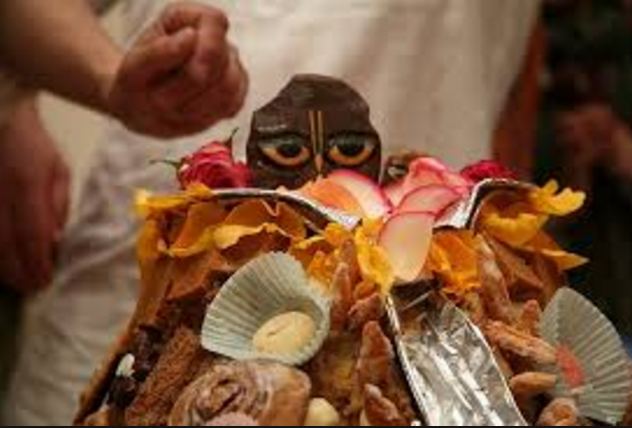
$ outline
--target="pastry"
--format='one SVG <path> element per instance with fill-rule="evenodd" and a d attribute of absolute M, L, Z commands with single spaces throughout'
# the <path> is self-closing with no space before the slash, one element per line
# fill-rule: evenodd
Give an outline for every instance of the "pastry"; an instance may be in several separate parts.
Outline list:
<path fill-rule="evenodd" d="M 249 416 L 262 426 L 292 426 L 303 425 L 307 413 L 311 390 L 310 379 L 303 372 L 275 363 L 249 362 L 247 363 L 230 363 L 217 365 L 186 388 L 179 397 L 169 416 L 169 426 L 202 426 L 223 415 L 237 413 Z"/>
<path fill-rule="evenodd" d="M 253 338 L 253 344 L 255 349 L 260 352 L 268 354 L 290 354 L 299 351 L 304 348 L 314 335 L 316 331 L 316 327 L 314 321 L 306 314 L 299 312 L 289 312 L 277 316 L 265 323 L 257 332 Z"/>
<path fill-rule="evenodd" d="M 322 398 L 315 398 L 310 401 L 307 416 L 304 425 L 307 426 L 338 426 L 341 421 L 341 417 L 338 411 L 326 400 Z"/>

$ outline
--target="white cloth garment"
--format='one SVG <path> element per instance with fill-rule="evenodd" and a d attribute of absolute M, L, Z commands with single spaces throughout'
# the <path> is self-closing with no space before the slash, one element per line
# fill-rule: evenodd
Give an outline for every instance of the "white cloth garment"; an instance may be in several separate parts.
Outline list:
<path fill-rule="evenodd" d="M 231 22 L 231 38 L 239 48 L 251 78 L 251 90 L 244 110 L 237 119 L 200 135 L 167 144 L 132 134 L 114 122 L 98 154 L 84 192 L 78 217 L 68 229 L 54 286 L 29 308 L 23 339 L 22 357 L 5 408 L 5 423 L 20 425 L 66 425 L 71 419 L 78 395 L 133 309 L 137 288 L 137 275 L 133 249 L 137 225 L 130 206 L 134 189 L 141 187 L 163 191 L 175 187 L 173 174 L 165 168 L 148 166 L 149 159 L 176 158 L 215 137 L 227 135 L 236 124 L 242 131 L 238 136 L 238 154 L 242 156 L 252 111 L 272 98 L 297 72 L 330 74 L 348 81 L 366 97 L 372 108 L 373 120 L 389 153 L 408 147 L 433 153 L 456 167 L 489 156 L 491 136 L 510 87 L 518 71 L 537 10 L 538 0 L 207 0 L 228 12 Z M 131 40 L 168 2 L 157 0 L 128 0 L 125 11 Z"/>

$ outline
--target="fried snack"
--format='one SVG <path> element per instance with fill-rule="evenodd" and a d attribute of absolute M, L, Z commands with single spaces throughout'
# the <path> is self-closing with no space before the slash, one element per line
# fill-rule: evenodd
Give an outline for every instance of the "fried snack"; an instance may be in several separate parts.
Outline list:
<path fill-rule="evenodd" d="M 537 413 L 537 407 L 536 398 L 554 389 L 557 381 L 557 377 L 551 374 L 534 372 L 528 372 L 516 376 L 510 380 L 509 385 L 518 406 L 527 420 L 535 421 Z"/>
<path fill-rule="evenodd" d="M 575 402 L 571 399 L 560 398 L 554 400 L 545 408 L 537 422 L 537 426 L 580 426 L 580 416 Z"/>
<path fill-rule="evenodd" d="M 169 426 L 203 426 L 224 415 L 237 413 L 250 417 L 263 426 L 295 426 L 304 424 L 311 391 L 310 379 L 302 372 L 276 363 L 254 362 L 232 363 L 218 365 L 187 387 L 178 399 L 169 416 Z"/>
<path fill-rule="evenodd" d="M 548 365 L 557 363 L 557 353 L 554 347 L 542 340 L 526 333 L 520 331 L 501 322 L 490 322 L 485 328 L 485 335 L 490 343 L 497 346 L 503 351 L 525 359 L 537 365 Z"/>
<path fill-rule="evenodd" d="M 495 360 L 504 376 L 507 381 L 514 377 L 515 373 L 509 362 L 503 353 L 498 347 L 494 346 L 492 349 L 495 359 Z"/>
<path fill-rule="evenodd" d="M 543 299 L 542 303 L 544 307 L 548 304 L 559 289 L 568 285 L 568 283 L 564 273 L 560 271 L 556 263 L 548 258 L 540 254 L 536 254 L 532 256 L 532 264 L 536 273 L 543 283 Z"/>
<path fill-rule="evenodd" d="M 544 283 L 536 274 L 532 267 L 527 264 L 525 260 L 508 247 L 500 242 L 492 238 L 487 238 L 488 243 L 495 254 L 499 266 L 505 277 L 509 293 L 514 301 L 526 301 L 532 299 L 542 301 L 544 294 Z"/>
<path fill-rule="evenodd" d="M 517 329 L 525 333 L 538 337 L 540 336 L 540 326 L 542 315 L 542 310 L 539 303 L 535 300 L 531 300 L 524 305 L 516 326 Z"/>
<path fill-rule="evenodd" d="M 516 376 L 510 380 L 510 388 L 517 399 L 531 399 L 537 396 L 551 391 L 555 386 L 557 382 L 557 377 L 554 375 L 546 373 L 534 372 L 528 372 Z"/>
<path fill-rule="evenodd" d="M 483 326 L 488 322 L 488 318 L 485 307 L 485 304 L 480 294 L 473 292 L 467 294 L 464 299 L 460 307 L 468 313 L 470 319 L 473 323 L 479 327 Z"/>
<path fill-rule="evenodd" d="M 378 322 L 385 316 L 385 307 L 382 299 L 379 294 L 376 293 L 371 296 L 357 302 L 351 309 L 349 313 L 349 328 L 353 331 L 358 331 L 362 330 L 364 326 L 371 322 Z"/>
<path fill-rule="evenodd" d="M 409 425 L 404 417 L 393 402 L 384 396 L 381 390 L 377 387 L 373 385 L 367 384 L 364 391 L 364 400 L 363 415 L 362 419 L 366 419 L 364 422 L 371 426 L 405 426 Z"/>
<path fill-rule="evenodd" d="M 338 332 L 345 330 L 348 318 L 348 314 L 353 304 L 353 286 L 350 277 L 350 271 L 349 266 L 345 263 L 340 263 L 337 268 L 334 275 L 331 288 L 334 295 L 334 299 L 331 311 L 331 331 Z"/>
<path fill-rule="evenodd" d="M 392 380 L 395 358 L 395 354 L 391 343 L 384 333 L 378 322 L 370 322 L 364 326 L 362 341 L 362 345 L 359 358 L 357 365 L 358 385 L 363 391 L 366 385 L 370 384 L 379 387 L 387 387 Z"/>
<path fill-rule="evenodd" d="M 498 265 L 493 251 L 487 243 L 481 241 L 478 254 L 479 258 L 479 271 L 481 283 L 481 293 L 487 313 L 492 320 L 501 321 L 507 324 L 512 325 L 515 319 L 512 309 L 512 304 L 505 279 Z"/>
<path fill-rule="evenodd" d="M 313 396 L 324 398 L 343 414 L 343 418 L 349 418 L 358 405 L 351 402 L 356 399 L 354 395 L 355 383 L 357 379 L 356 371 L 357 357 L 360 345 L 357 336 L 348 332 L 341 332 L 331 336 L 325 343 L 322 349 L 313 360 L 309 362 L 305 369 L 311 379 Z"/>
<path fill-rule="evenodd" d="M 310 401 L 307 415 L 304 426 L 339 426 L 341 421 L 341 417 L 337 410 L 326 400 L 321 398 L 315 398 Z"/>
<path fill-rule="evenodd" d="M 156 366 L 147 379 L 142 385 L 134 400 L 125 413 L 125 420 L 127 425 L 145 426 L 166 425 L 168 416 L 181 391 L 202 371 L 209 367 L 215 357 L 204 350 L 200 347 L 197 335 L 185 328 L 180 328 L 164 350 Z"/>

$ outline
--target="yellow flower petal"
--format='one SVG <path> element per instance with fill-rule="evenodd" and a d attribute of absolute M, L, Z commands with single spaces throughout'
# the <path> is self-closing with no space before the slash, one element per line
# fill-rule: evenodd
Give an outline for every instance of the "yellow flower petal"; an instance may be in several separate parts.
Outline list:
<path fill-rule="evenodd" d="M 372 282 L 379 286 L 381 294 L 385 296 L 390 292 L 395 282 L 395 277 L 386 252 L 380 246 L 369 246 L 363 245 L 358 247 L 358 260 L 363 280 Z"/>
<path fill-rule="evenodd" d="M 330 223 L 323 232 L 323 236 L 326 241 L 334 247 L 341 247 L 344 243 L 353 238 L 353 234 L 347 229 L 343 226 L 335 223 Z"/>
<path fill-rule="evenodd" d="M 174 210 L 187 208 L 192 203 L 198 201 L 206 201 L 212 199 L 213 195 L 212 191 L 207 187 L 201 184 L 196 184 L 191 186 L 181 193 L 169 195 L 156 196 L 145 190 L 137 190 L 135 197 L 135 207 L 137 215 L 145 218 L 152 215 Z"/>
<path fill-rule="evenodd" d="M 452 230 L 439 232 L 434 236 L 430 254 L 428 268 L 441 279 L 444 286 L 443 292 L 453 297 L 463 297 L 480 286 L 478 274 L 478 256 L 476 250 L 480 238 L 470 231 L 461 231 Z"/>
<path fill-rule="evenodd" d="M 136 192 L 135 201 L 136 213 L 140 216 L 146 218 L 152 215 L 168 211 L 184 208 L 189 205 L 190 201 L 183 195 L 161 196 L 154 196 L 149 192 L 142 190 Z"/>
<path fill-rule="evenodd" d="M 504 217 L 499 213 L 491 213 L 482 219 L 483 230 L 502 242 L 514 247 L 521 247 L 534 238 L 546 223 L 548 220 L 548 216 L 525 213 L 520 214 L 515 217 Z"/>
<path fill-rule="evenodd" d="M 323 236 L 318 236 L 318 235 L 301 241 L 297 243 L 293 246 L 293 250 L 298 251 L 307 251 L 315 247 L 320 247 L 323 245 L 330 246 Z"/>
<path fill-rule="evenodd" d="M 322 252 L 317 252 L 312 259 L 307 269 L 308 275 L 315 280 L 321 283 L 327 287 L 331 286 L 337 265 L 333 261 L 331 254 L 326 254 Z"/>
<path fill-rule="evenodd" d="M 576 192 L 567 188 L 558 193 L 559 185 L 554 179 L 545 186 L 541 189 L 533 191 L 529 196 L 530 202 L 537 211 L 543 214 L 558 216 L 565 216 L 577 211 L 584 205 L 586 198 L 585 192 Z"/>
<path fill-rule="evenodd" d="M 386 251 L 377 244 L 377 238 L 379 231 L 379 223 L 368 221 L 356 229 L 354 240 L 357 248 L 358 258 L 361 274 L 364 280 L 376 284 L 379 288 L 382 295 L 388 294 L 395 283 L 395 276 Z"/>

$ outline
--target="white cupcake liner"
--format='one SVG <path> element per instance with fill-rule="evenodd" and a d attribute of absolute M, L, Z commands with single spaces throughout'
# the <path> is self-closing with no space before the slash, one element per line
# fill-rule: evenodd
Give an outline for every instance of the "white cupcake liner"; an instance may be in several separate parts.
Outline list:
<path fill-rule="evenodd" d="M 330 300 L 321 295 L 312 284 L 300 263 L 287 254 L 271 253 L 255 259 L 238 271 L 228 280 L 215 300 L 209 306 L 202 330 L 202 346 L 211 352 L 240 361 L 255 360 L 270 360 L 294 366 L 302 365 L 315 356 L 322 346 L 330 331 Z M 254 335 L 268 321 L 277 316 L 289 312 L 300 312 L 310 316 L 315 323 L 316 329 L 314 336 L 304 348 L 292 354 L 268 354 L 257 351 L 252 343 Z"/>
<path fill-rule="evenodd" d="M 555 391 L 556 396 L 575 399 L 582 416 L 613 425 L 618 424 L 623 418 L 632 395 L 632 376 L 630 372 L 630 360 L 620 336 L 613 325 L 599 309 L 583 296 L 569 288 L 564 288 L 559 290 L 543 314 L 542 327 L 542 337 L 555 347 L 567 347 L 578 360 L 582 368 L 585 380 L 581 388 L 573 388 L 567 384 L 564 375 L 559 367 L 548 368 L 559 376 L 560 380 Z"/>

